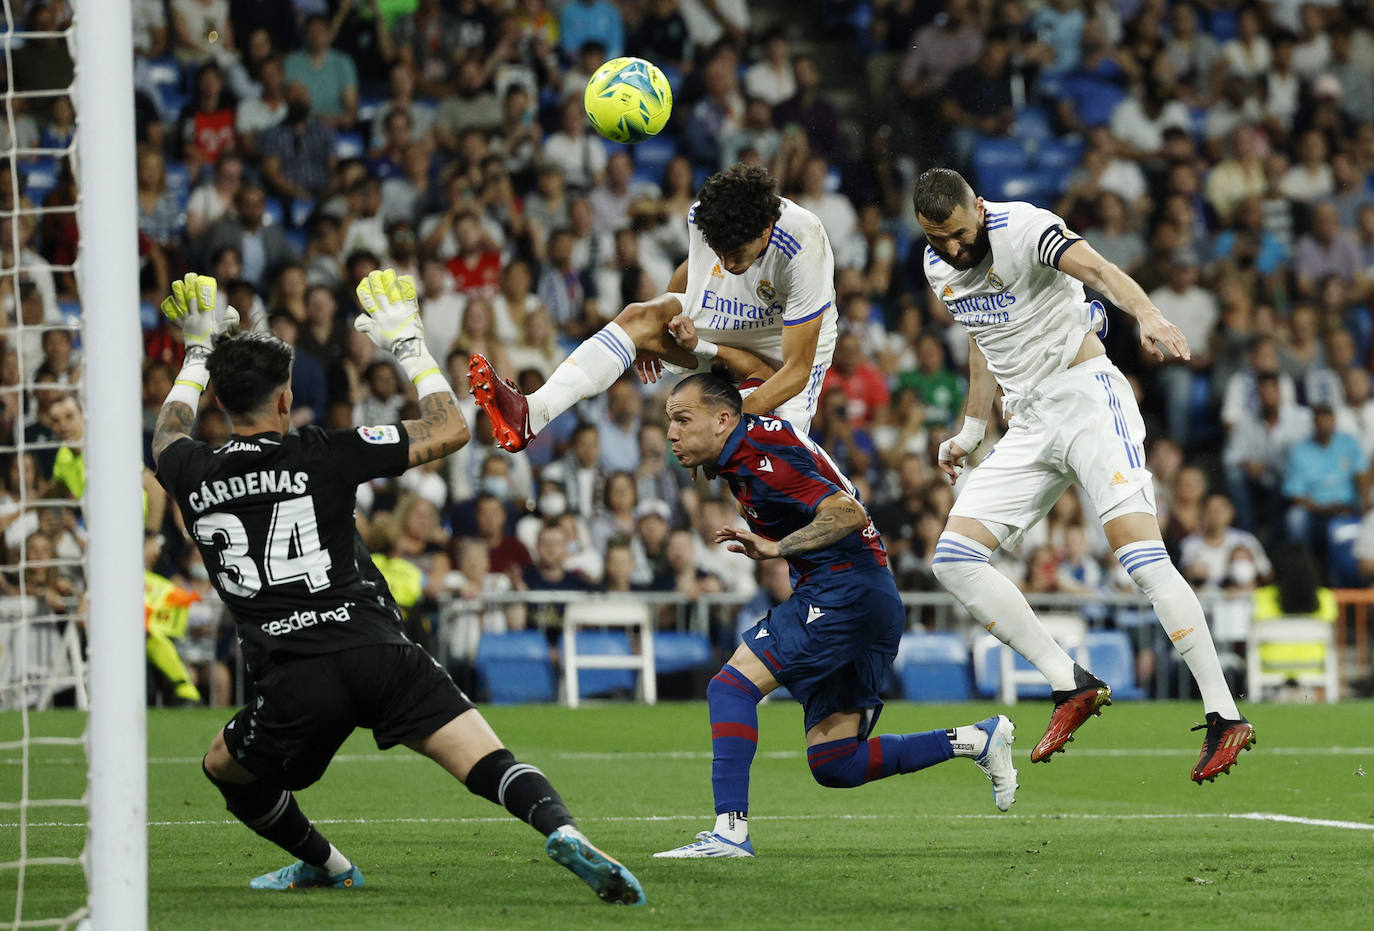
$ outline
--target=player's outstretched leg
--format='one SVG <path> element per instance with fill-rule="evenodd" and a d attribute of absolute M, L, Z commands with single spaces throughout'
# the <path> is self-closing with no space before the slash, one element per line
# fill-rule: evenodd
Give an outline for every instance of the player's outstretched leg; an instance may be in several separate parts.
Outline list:
<path fill-rule="evenodd" d="M 700 832 L 695 841 L 683 846 L 655 853 L 653 857 L 679 859 L 692 858 L 754 857 L 754 849 L 749 837 L 748 808 L 750 768 L 757 749 L 758 731 L 757 706 L 764 694 L 734 663 L 747 660 L 753 656 L 738 652 L 708 683 L 707 692 L 713 747 L 712 785 L 717 817 L 714 830 Z"/>
<path fill-rule="evenodd" d="M 492 421 L 495 439 L 508 451 L 514 452 L 524 448 L 548 423 L 580 401 L 603 393 L 630 368 L 638 352 L 635 341 L 619 323 L 613 321 L 581 344 L 554 372 L 542 387 L 526 398 L 510 380 L 501 377 L 484 356 L 475 353 L 469 360 L 469 378 L 475 400 Z"/>
<path fill-rule="evenodd" d="M 1194 782 L 1211 781 L 1234 765 L 1240 752 L 1255 743 L 1255 729 L 1239 711 L 1226 681 L 1204 613 L 1196 594 L 1171 561 L 1161 540 L 1146 538 L 1118 547 L 1114 553 L 1140 589 L 1150 600 L 1158 618 L 1198 684 L 1206 714 L 1206 734 L 1201 754 L 1190 775 Z M 1137 529 L 1134 536 L 1145 537 L 1147 529 L 1156 528 L 1153 516 L 1131 514 L 1108 523 L 1109 538 L 1115 539 L 1127 521 L 1149 521 L 1150 527 Z"/>
<path fill-rule="evenodd" d="M 204 774 L 224 797 L 228 811 L 258 834 L 297 858 L 296 862 L 280 869 L 254 878 L 249 883 L 251 889 L 281 891 L 311 887 L 360 888 L 365 884 L 362 872 L 321 835 L 300 809 L 291 791 L 262 779 L 255 779 L 228 755 L 221 732 L 203 762 Z M 248 778 L 249 782 L 235 781 Z"/>
<path fill-rule="evenodd" d="M 938 540 L 933 566 L 937 579 L 988 631 L 1030 661 L 1050 682 L 1054 707 L 1047 730 L 1030 755 L 1032 763 L 1046 760 L 1068 743 L 1079 726 L 1110 702 L 1110 688 L 1077 665 L 1041 624 L 1021 592 L 1010 580 L 988 564 L 993 549 L 967 535 L 947 529 Z"/>
<path fill-rule="evenodd" d="M 820 785 L 835 788 L 852 788 L 894 775 L 912 773 L 956 757 L 971 758 L 992 783 L 994 802 L 998 810 L 1007 811 L 1013 803 L 1017 786 L 1017 772 L 1012 763 L 1011 746 L 1014 740 L 1014 725 L 1005 715 L 997 715 L 968 726 L 902 735 L 883 735 L 862 740 L 855 736 L 811 744 L 808 748 L 808 762 L 813 776 Z"/>
<path fill-rule="evenodd" d="M 407 743 L 412 749 L 434 760 L 461 781 L 472 793 L 501 806 L 546 837 L 545 853 L 586 882 L 601 899 L 611 904 L 642 905 L 646 899 L 640 882 L 623 864 L 594 846 L 581 832 L 558 792 L 538 768 L 519 761 L 504 747 L 476 708 L 469 708 L 424 739 Z"/>

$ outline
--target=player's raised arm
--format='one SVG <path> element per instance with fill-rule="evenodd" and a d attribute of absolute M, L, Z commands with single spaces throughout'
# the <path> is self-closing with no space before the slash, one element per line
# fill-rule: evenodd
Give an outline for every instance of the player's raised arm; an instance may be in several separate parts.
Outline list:
<path fill-rule="evenodd" d="M 403 421 L 409 439 L 409 464 L 413 466 L 445 456 L 463 447 L 470 438 L 469 426 L 458 407 L 452 390 L 426 346 L 414 280 L 409 276 L 397 276 L 392 268 L 372 272 L 357 285 L 356 294 L 364 313 L 355 318 L 355 328 L 367 335 L 377 346 L 393 353 L 419 394 L 421 419 Z"/>
<path fill-rule="evenodd" d="M 210 276 L 188 273 L 183 280 L 172 282 L 172 294 L 162 302 L 161 309 L 166 318 L 182 330 L 186 352 L 183 366 L 159 413 L 152 443 L 152 453 L 155 464 L 165 449 L 177 440 L 189 437 L 194 424 L 200 397 L 209 382 L 207 363 L 215 339 L 238 324 L 238 313 L 233 307 L 227 307 L 221 312 L 216 311 L 217 280 Z"/>
<path fill-rule="evenodd" d="M 809 524 L 776 541 L 769 540 L 756 534 L 728 527 L 716 531 L 716 543 L 727 542 L 729 551 L 743 554 L 758 561 L 824 549 L 863 527 L 869 522 L 867 513 L 861 504 L 849 494 L 841 491 L 829 495 L 816 506 L 815 516 Z"/>
<path fill-rule="evenodd" d="M 1078 239 L 1059 258 L 1058 269 L 1077 279 L 1105 296 L 1115 305 L 1136 319 L 1140 326 L 1140 342 L 1146 352 L 1159 362 L 1167 357 L 1158 347 L 1162 345 L 1173 356 L 1186 360 L 1192 357 L 1185 338 L 1180 330 L 1166 319 L 1141 287 L 1119 267 L 1096 252 L 1086 241 Z"/>

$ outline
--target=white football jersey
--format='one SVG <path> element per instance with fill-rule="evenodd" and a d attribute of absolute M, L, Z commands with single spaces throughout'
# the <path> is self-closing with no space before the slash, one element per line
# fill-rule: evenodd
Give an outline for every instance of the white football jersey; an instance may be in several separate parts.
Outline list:
<path fill-rule="evenodd" d="M 690 243 L 684 311 L 693 321 L 700 336 L 713 342 L 750 351 L 775 367 L 782 366 L 782 339 L 784 328 L 823 318 L 813 366 L 831 362 L 838 328 L 834 289 L 834 259 L 824 228 L 816 216 L 786 198 L 781 198 L 781 213 L 764 253 L 740 276 L 725 271 L 695 224 L 695 203 L 688 213 Z"/>
<path fill-rule="evenodd" d="M 932 288 L 956 320 L 968 330 L 1010 403 L 1032 392 L 1042 380 L 1068 368 L 1092 324 L 1092 311 L 1081 282 L 1058 270 L 1059 259 L 1078 237 L 1059 216 L 1026 202 L 984 202 L 990 249 L 982 263 L 964 272 L 950 265 L 928 245 L 925 250 L 926 274 Z"/>

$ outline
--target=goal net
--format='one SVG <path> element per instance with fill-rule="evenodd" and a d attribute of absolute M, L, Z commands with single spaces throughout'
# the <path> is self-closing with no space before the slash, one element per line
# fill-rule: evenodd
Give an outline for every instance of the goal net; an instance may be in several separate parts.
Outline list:
<path fill-rule="evenodd" d="M 138 337 L 129 0 L 80 3 L 81 24 L 70 1 L 0 0 L 0 84 L 5 109 L 0 115 L 0 376 L 0 928 L 69 927 L 142 927 L 146 921 L 146 814 L 142 710 L 143 650 L 139 500 Z M 88 670 L 86 657 L 100 657 L 107 670 Z M 107 905 L 122 895 L 128 902 L 124 911 Z"/>

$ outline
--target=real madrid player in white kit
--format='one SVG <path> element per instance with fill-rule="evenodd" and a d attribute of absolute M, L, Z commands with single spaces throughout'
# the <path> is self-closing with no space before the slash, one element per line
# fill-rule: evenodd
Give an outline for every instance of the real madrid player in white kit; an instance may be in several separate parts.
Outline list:
<path fill-rule="evenodd" d="M 1128 275 L 1102 257 L 1055 214 L 1023 202 L 994 203 L 977 196 L 956 171 L 936 168 L 922 174 L 914 191 L 917 217 L 928 238 L 924 264 L 931 288 L 970 334 L 969 391 L 962 430 L 939 447 L 939 466 L 953 481 L 981 440 L 998 385 L 1010 428 L 972 473 L 955 502 L 932 561 L 937 578 L 985 628 L 1027 658 L 1051 683 L 1055 705 L 1047 731 L 1031 755 L 1036 763 L 1063 749 L 1079 725 L 1110 702 L 1110 687 L 1074 663 L 1039 622 L 1015 584 L 988 565 L 996 547 L 1016 544 L 1074 481 L 1078 482 L 1093 502 L 1115 554 L 1143 592 L 1198 683 L 1206 711 L 1204 747 L 1191 776 L 1198 784 L 1230 770 L 1239 752 L 1254 743 L 1254 729 L 1240 713 L 1226 683 L 1200 603 L 1165 551 L 1157 519 L 1150 471 L 1145 467 L 1143 422 L 1128 382 L 1108 358 L 1096 330 L 1101 305 L 1085 301 L 1084 282 L 1138 321 L 1142 346 L 1155 357 L 1190 357 L 1186 340 Z"/>
<path fill-rule="evenodd" d="M 763 168 L 738 165 L 709 177 L 688 214 L 690 243 L 688 259 L 675 271 L 666 294 L 645 302 L 629 304 L 606 326 L 580 345 L 554 372 L 544 386 L 526 398 L 480 354 L 470 357 L 469 378 L 475 399 L 491 419 L 496 440 L 508 451 L 521 450 L 540 430 L 575 403 L 603 392 L 638 361 L 642 377 L 655 378 L 660 360 L 685 371 L 709 370 L 717 358 L 738 373 L 751 367 L 749 355 L 763 361 L 774 372 L 745 400 L 745 414 L 777 414 L 803 433 L 808 430 L 836 341 L 833 253 L 819 218 L 776 192 L 776 183 Z M 688 320 L 696 337 L 677 342 Z"/>

